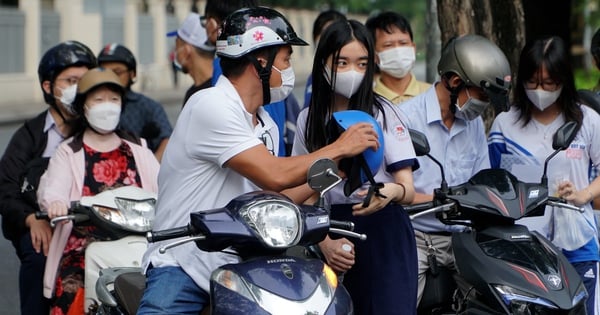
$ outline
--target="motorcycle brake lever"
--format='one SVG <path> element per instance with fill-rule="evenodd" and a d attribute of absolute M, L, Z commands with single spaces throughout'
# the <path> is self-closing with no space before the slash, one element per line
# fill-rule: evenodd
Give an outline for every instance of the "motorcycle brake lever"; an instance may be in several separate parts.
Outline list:
<path fill-rule="evenodd" d="M 166 245 L 160 247 L 159 249 L 159 253 L 162 254 L 166 253 L 166 251 L 174 247 L 176 247 L 192 241 L 202 240 L 206 239 L 206 236 L 202 235 L 197 235 L 199 236 L 195 236 L 175 241 Z"/>
<path fill-rule="evenodd" d="M 76 215 L 72 214 L 69 215 L 56 217 L 50 220 L 50 223 L 51 227 L 55 227 L 57 223 L 65 221 L 75 221 L 76 219 Z"/>

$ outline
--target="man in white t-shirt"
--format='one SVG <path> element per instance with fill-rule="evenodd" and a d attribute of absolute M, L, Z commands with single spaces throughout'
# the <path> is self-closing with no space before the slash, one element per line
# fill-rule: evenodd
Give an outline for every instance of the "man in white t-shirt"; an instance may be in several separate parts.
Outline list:
<path fill-rule="evenodd" d="M 324 157 L 338 159 L 355 155 L 369 148 L 377 148 L 379 144 L 375 132 L 370 124 L 358 124 L 349 129 L 334 144 L 307 155 L 279 159 L 273 154 L 279 151 L 277 126 L 261 105 L 285 98 L 293 88 L 294 75 L 290 62 L 293 45 L 307 45 L 296 34 L 287 20 L 278 12 L 268 8 L 259 7 L 236 11 L 225 20 L 217 44 L 217 53 L 221 58 L 223 73 L 214 87 L 200 91 L 192 96 L 180 115 L 162 161 L 159 176 L 159 194 L 154 229 L 160 230 L 187 225 L 190 212 L 207 210 L 222 206 L 242 193 L 262 189 L 280 191 L 305 183 L 307 169 L 314 160 Z M 209 278 L 212 271 L 223 264 L 238 261 L 237 256 L 201 251 L 192 243 L 172 248 L 165 254 L 157 253 L 161 243 L 150 244 L 142 263 L 146 269 L 147 285 L 137 314 L 162 313 L 198 313 L 209 304 Z M 288 196 L 298 200 L 306 198 L 310 193 L 307 188 L 299 188 Z"/>

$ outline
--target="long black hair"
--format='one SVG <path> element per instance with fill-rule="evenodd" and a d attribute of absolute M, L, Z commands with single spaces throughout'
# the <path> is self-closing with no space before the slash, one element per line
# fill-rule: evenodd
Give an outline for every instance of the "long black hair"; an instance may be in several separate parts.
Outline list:
<path fill-rule="evenodd" d="M 532 119 L 532 110 L 533 104 L 526 95 L 525 84 L 528 80 L 537 74 L 544 65 L 551 79 L 556 83 L 562 86 L 562 90 L 556 102 L 565 116 L 565 121 L 575 121 L 580 125 L 584 116 L 578 104 L 579 100 L 575 85 L 573 72 L 567 48 L 563 40 L 559 37 L 555 36 L 550 37 L 544 37 L 527 43 L 521 53 L 520 57 L 514 97 L 515 105 L 520 111 L 519 121 L 520 119 L 525 127 Z"/>
<path fill-rule="evenodd" d="M 306 136 L 305 143 L 308 151 L 313 152 L 327 145 L 329 137 L 326 126 L 334 110 L 335 92 L 334 88 L 336 80 L 337 62 L 342 48 L 349 43 L 356 40 L 366 47 L 368 54 L 367 65 L 364 77 L 357 92 L 351 96 L 348 106 L 349 110 L 361 110 L 374 116 L 374 106 L 383 115 L 383 103 L 373 91 L 373 77 L 375 69 L 374 56 L 374 44 L 370 33 L 363 24 L 355 20 L 335 22 L 325 29 L 319 41 L 315 54 L 312 72 L 312 94 L 306 124 Z M 331 84 L 327 81 L 326 76 L 327 58 L 332 57 L 332 66 L 328 69 L 331 76 Z"/>

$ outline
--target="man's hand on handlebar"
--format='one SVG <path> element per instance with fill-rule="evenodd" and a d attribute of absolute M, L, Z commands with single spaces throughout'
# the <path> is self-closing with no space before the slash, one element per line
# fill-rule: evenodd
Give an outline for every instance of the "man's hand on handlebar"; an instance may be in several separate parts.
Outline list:
<path fill-rule="evenodd" d="M 346 272 L 348 270 L 354 265 L 355 261 L 355 256 L 354 247 L 353 243 L 344 238 L 333 240 L 327 236 L 324 240 L 319 243 L 319 246 L 327 263 L 335 272 L 340 273 Z M 343 245 L 349 245 L 352 249 L 349 251 L 345 251 Z"/>

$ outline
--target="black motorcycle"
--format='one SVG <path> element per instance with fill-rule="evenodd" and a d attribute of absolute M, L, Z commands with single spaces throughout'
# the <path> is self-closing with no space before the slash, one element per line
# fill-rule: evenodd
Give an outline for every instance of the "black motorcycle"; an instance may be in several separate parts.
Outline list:
<path fill-rule="evenodd" d="M 539 233 L 530 230 L 525 226 L 514 223 L 522 217 L 543 216 L 547 204 L 568 211 L 583 211 L 582 209 L 568 204 L 562 199 L 548 196 L 547 169 L 548 161 L 560 151 L 565 150 L 576 135 L 577 125 L 573 122 L 568 122 L 557 131 L 553 139 L 553 153 L 545 160 L 543 176 L 540 183 L 523 183 L 505 169 L 488 169 L 478 172 L 466 183 L 451 187 L 446 184 L 442 165 L 429 154 L 429 147 L 426 137 L 421 133 L 411 130 L 411 137 L 418 156 L 427 156 L 440 166 L 442 177 L 442 186 L 434 191 L 434 201 L 405 207 L 413 218 L 428 213 L 436 213 L 437 218 L 446 224 L 459 224 L 467 227 L 466 231 L 453 233 L 452 244 L 455 260 L 456 272 L 435 265 L 428 271 L 425 291 L 418 310 L 420 314 L 586 314 L 585 304 L 587 293 L 580 277 L 559 249 Z"/>

